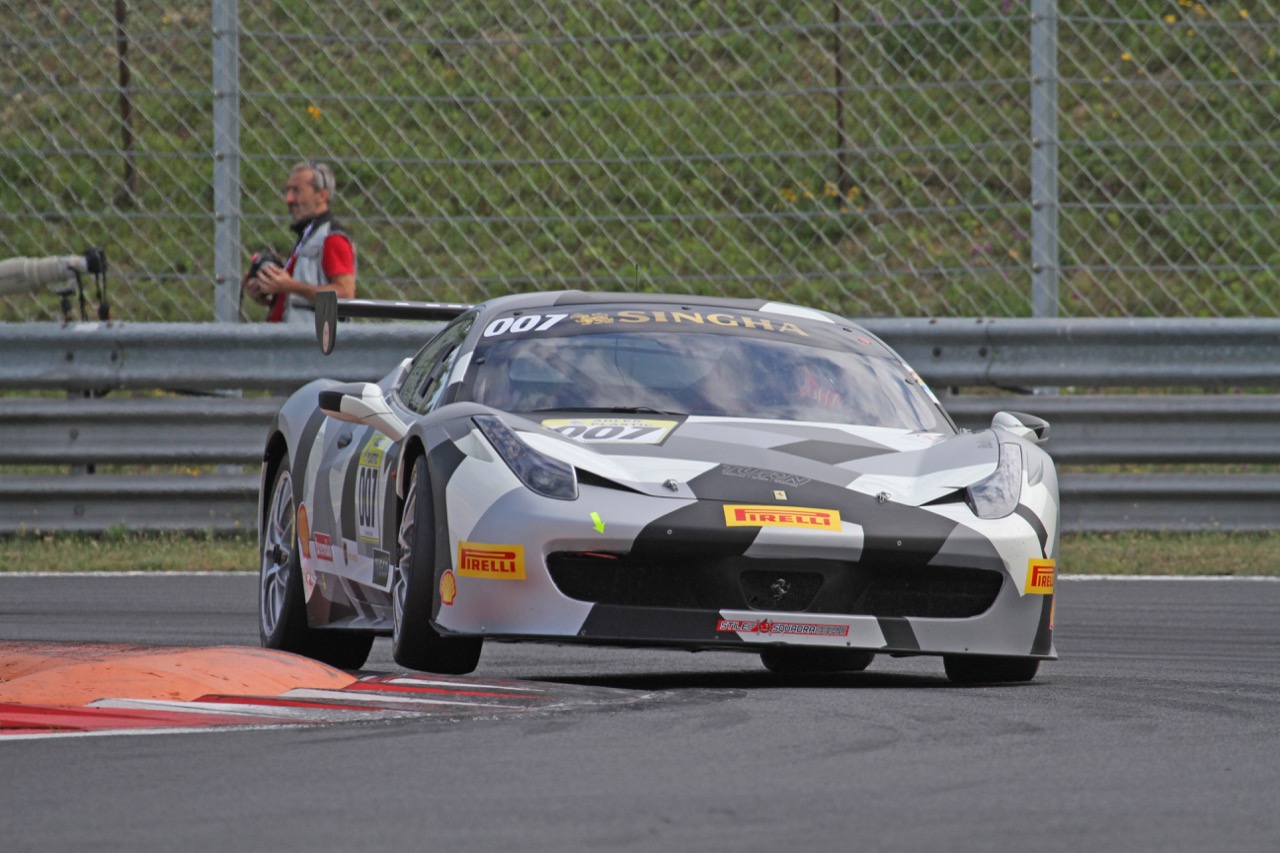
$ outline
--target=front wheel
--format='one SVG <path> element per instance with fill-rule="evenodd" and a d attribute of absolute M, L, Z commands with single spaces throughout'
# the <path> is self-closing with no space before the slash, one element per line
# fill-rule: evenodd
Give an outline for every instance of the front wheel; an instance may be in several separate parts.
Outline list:
<path fill-rule="evenodd" d="M 373 641 L 373 633 L 363 632 L 313 629 L 308 625 L 297 538 L 294 488 L 288 461 L 281 460 L 273 481 L 260 531 L 260 548 L 259 621 L 261 646 L 299 654 L 342 669 L 358 669 L 367 660 Z"/>
<path fill-rule="evenodd" d="M 953 683 L 962 684 L 980 684 L 1026 682 L 1031 681 L 1038 671 L 1040 660 L 1034 658 L 964 655 L 945 655 L 943 659 L 946 674 Z"/>
<path fill-rule="evenodd" d="M 446 637 L 437 632 L 431 625 L 437 585 L 435 568 L 436 546 L 434 509 L 426 457 L 420 456 L 414 460 L 405 494 L 398 535 L 399 557 L 394 571 L 392 593 L 393 617 L 392 651 L 394 660 L 403 667 L 445 674 L 463 674 L 475 671 L 482 649 L 482 639 L 470 637 Z"/>

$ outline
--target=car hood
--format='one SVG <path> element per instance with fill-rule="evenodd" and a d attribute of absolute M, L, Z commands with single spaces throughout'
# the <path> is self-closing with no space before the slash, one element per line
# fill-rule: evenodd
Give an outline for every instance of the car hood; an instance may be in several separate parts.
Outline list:
<path fill-rule="evenodd" d="M 528 446 L 611 483 L 653 496 L 733 501 L 763 501 L 790 492 L 802 494 L 810 483 L 840 487 L 915 507 L 947 496 L 992 474 L 998 461 L 998 441 L 991 431 L 950 435 L 887 428 L 724 418 L 615 417 L 611 418 L 553 416 L 534 421 L 512 420 Z"/>

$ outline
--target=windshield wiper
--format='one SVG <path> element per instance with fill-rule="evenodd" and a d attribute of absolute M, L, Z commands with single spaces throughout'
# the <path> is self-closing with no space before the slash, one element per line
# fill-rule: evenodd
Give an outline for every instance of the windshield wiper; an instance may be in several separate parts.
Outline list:
<path fill-rule="evenodd" d="M 667 411 L 648 406 L 622 406 L 600 407 L 565 405 L 532 409 L 528 413 L 538 413 L 567 411 L 597 413 L 610 413 L 655 414 L 671 416 L 687 416 L 685 412 Z"/>

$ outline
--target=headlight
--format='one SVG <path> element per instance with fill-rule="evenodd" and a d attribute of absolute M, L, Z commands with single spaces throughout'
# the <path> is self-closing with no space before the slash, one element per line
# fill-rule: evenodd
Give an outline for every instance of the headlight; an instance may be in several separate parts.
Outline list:
<path fill-rule="evenodd" d="M 520 440 L 516 433 L 498 418 L 491 415 L 477 415 L 473 419 L 491 445 L 524 485 L 534 492 L 548 497 L 565 500 L 577 499 L 578 494 L 576 475 L 572 466 L 536 451 Z"/>
<path fill-rule="evenodd" d="M 1023 474 L 1023 463 L 1021 449 L 1017 444 L 1001 442 L 999 446 L 999 461 L 996 469 L 991 475 L 968 488 L 966 494 L 967 503 L 979 518 L 988 519 L 1002 518 L 1013 512 L 1019 503 Z"/>

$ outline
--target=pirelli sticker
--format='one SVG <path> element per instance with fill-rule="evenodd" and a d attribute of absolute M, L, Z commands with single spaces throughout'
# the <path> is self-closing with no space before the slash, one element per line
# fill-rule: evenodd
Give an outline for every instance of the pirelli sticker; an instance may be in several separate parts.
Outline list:
<path fill-rule="evenodd" d="M 677 424 L 677 421 L 628 418 L 568 418 L 564 419 L 547 419 L 540 422 L 543 427 L 584 443 L 611 443 L 660 444 Z"/>
<path fill-rule="evenodd" d="M 730 504 L 724 506 L 725 523 L 727 527 L 786 527 L 825 531 L 841 531 L 841 522 L 839 510 L 785 506 L 753 505 L 736 505 Z"/>
<path fill-rule="evenodd" d="M 1025 589 L 1026 594 L 1050 594 L 1054 593 L 1055 559 L 1030 559 Z"/>
<path fill-rule="evenodd" d="M 475 543 L 462 541 L 459 545 L 456 575 L 464 577 L 474 577 L 507 580 L 524 580 L 526 575 L 523 545 Z"/>

